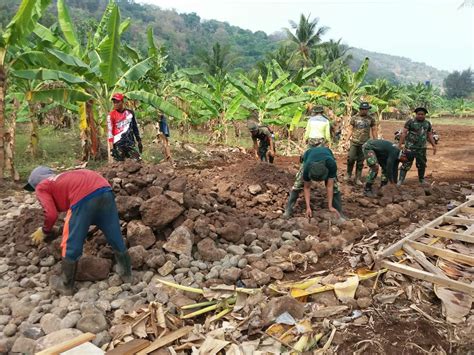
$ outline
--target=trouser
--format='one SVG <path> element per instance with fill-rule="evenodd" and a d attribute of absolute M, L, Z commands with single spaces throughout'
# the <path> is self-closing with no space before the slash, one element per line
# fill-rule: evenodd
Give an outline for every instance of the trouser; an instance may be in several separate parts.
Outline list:
<path fill-rule="evenodd" d="M 124 145 L 114 144 L 111 154 L 116 161 L 123 161 L 127 158 L 130 159 L 141 160 L 140 154 L 134 144 L 132 145 Z"/>
<path fill-rule="evenodd" d="M 273 164 L 274 160 L 274 157 L 272 156 L 271 155 L 267 161 L 267 155 L 268 150 L 270 147 L 269 143 L 266 141 L 261 140 L 259 143 L 258 152 L 259 157 L 261 161 L 267 162 L 268 161 L 269 163 Z"/>
<path fill-rule="evenodd" d="M 362 146 L 362 144 L 358 144 L 354 143 L 351 142 L 350 148 L 348 153 L 347 164 L 347 171 L 349 176 L 351 176 L 354 165 L 356 162 L 356 173 L 357 175 L 361 175 L 363 168 L 364 156 Z"/>
<path fill-rule="evenodd" d="M 375 152 L 372 150 L 364 148 L 366 147 L 363 144 L 363 153 L 367 164 L 369 168 L 369 172 L 366 178 L 366 184 L 372 185 L 378 175 L 379 165 Z M 382 184 L 386 183 L 387 179 L 386 164 L 382 162 L 380 165 L 382 169 L 382 173 L 381 180 Z"/>
<path fill-rule="evenodd" d="M 308 150 L 310 148 L 321 146 L 327 146 L 327 142 L 325 138 L 308 138 L 307 143 L 308 147 L 307 145 Z"/>
<path fill-rule="evenodd" d="M 402 165 L 400 169 L 400 170 L 404 170 L 405 172 L 409 171 L 413 164 L 413 162 L 416 158 L 416 166 L 418 170 L 418 176 L 420 180 L 424 179 L 427 162 L 426 152 L 426 148 L 422 148 L 420 149 L 411 149 L 410 152 L 412 154 L 407 154 L 407 156 L 408 160 L 404 163 Z"/>
<path fill-rule="evenodd" d="M 118 214 L 114 196 L 110 188 L 103 188 L 93 192 L 84 198 L 68 210 L 63 231 L 63 235 L 61 245 L 62 257 L 72 261 L 77 261 L 81 256 L 83 251 L 83 247 L 90 225 L 96 225 L 104 234 L 107 241 L 111 246 L 114 251 L 125 252 L 126 248 L 121 232 Z"/>

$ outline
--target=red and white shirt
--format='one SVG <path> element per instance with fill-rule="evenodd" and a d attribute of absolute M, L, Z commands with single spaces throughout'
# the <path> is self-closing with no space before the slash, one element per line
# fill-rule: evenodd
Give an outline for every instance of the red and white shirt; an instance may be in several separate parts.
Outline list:
<path fill-rule="evenodd" d="M 121 112 L 115 110 L 111 111 L 107 117 L 108 135 L 108 140 L 110 143 L 122 145 L 134 145 L 135 141 L 134 136 L 138 142 L 141 140 L 139 133 L 137 122 L 133 110 L 125 109 Z"/>

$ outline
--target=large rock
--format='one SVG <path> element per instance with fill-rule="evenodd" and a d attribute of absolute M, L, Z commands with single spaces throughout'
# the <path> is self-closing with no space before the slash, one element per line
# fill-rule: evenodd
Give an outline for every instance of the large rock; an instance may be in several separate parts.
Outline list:
<path fill-rule="evenodd" d="M 82 317 L 77 323 L 76 328 L 84 332 L 90 332 L 96 334 L 108 328 L 107 322 L 104 316 L 100 313 L 96 313 L 92 314 L 88 314 Z"/>
<path fill-rule="evenodd" d="M 198 243 L 197 246 L 198 251 L 202 259 L 202 260 L 209 261 L 218 261 L 222 259 L 226 254 L 226 252 L 222 249 L 218 249 L 215 244 L 214 240 L 213 240 L 209 238 L 205 238 Z"/>
<path fill-rule="evenodd" d="M 269 283 L 271 279 L 269 275 L 266 273 L 257 269 L 253 269 L 250 273 L 251 278 L 255 281 L 257 285 L 261 286 L 265 285 Z"/>
<path fill-rule="evenodd" d="M 229 268 L 223 269 L 220 274 L 220 278 L 227 284 L 235 284 L 236 282 L 240 277 L 242 272 L 239 268 L 235 267 L 231 267 Z"/>
<path fill-rule="evenodd" d="M 242 237 L 243 233 L 242 229 L 240 225 L 234 222 L 226 222 L 223 227 L 217 229 L 217 233 L 224 239 L 228 241 L 233 243 L 237 243 Z"/>
<path fill-rule="evenodd" d="M 18 337 L 15 341 L 11 350 L 13 353 L 26 354 L 33 354 L 35 350 L 36 341 L 35 340 L 24 337 Z"/>
<path fill-rule="evenodd" d="M 142 198 L 134 196 L 117 196 L 115 198 L 119 216 L 121 219 L 129 221 L 133 219 L 138 219 L 140 216 L 140 206 L 142 206 L 144 202 Z"/>
<path fill-rule="evenodd" d="M 35 305 L 27 300 L 22 300 L 15 302 L 11 303 L 10 307 L 11 309 L 11 313 L 13 317 L 20 317 L 24 318 L 28 316 L 32 312 L 35 307 Z"/>
<path fill-rule="evenodd" d="M 79 260 L 76 277 L 76 280 L 83 281 L 94 281 L 103 280 L 107 278 L 110 272 L 111 266 L 112 264 L 110 259 L 101 258 L 96 256 L 86 255 Z"/>
<path fill-rule="evenodd" d="M 170 191 L 171 190 L 177 192 L 184 192 L 186 187 L 187 181 L 188 180 L 184 177 L 177 177 L 170 182 L 168 187 Z"/>
<path fill-rule="evenodd" d="M 166 251 L 175 253 L 181 255 L 191 256 L 193 244 L 193 238 L 188 228 L 184 226 L 180 226 L 173 231 L 169 237 L 167 241 L 163 246 Z"/>
<path fill-rule="evenodd" d="M 36 343 L 35 352 L 38 352 L 46 349 L 58 344 L 72 339 L 84 333 L 77 329 L 62 329 L 57 331 L 56 331 L 40 338 Z"/>
<path fill-rule="evenodd" d="M 166 226 L 177 218 L 185 210 L 179 204 L 170 199 L 162 195 L 152 197 L 152 198 L 144 202 L 140 208 L 143 223 L 146 225 L 156 229 L 160 229 Z"/>
<path fill-rule="evenodd" d="M 139 245 L 143 246 L 146 249 L 150 248 L 155 242 L 156 240 L 155 236 L 151 228 L 145 225 L 141 221 L 135 220 L 128 222 L 127 229 L 127 239 L 131 247 Z"/>
<path fill-rule="evenodd" d="M 148 253 L 143 246 L 140 245 L 129 248 L 128 250 L 131 260 L 132 268 L 135 269 L 140 268 L 144 263 L 147 258 L 148 254 Z"/>
<path fill-rule="evenodd" d="M 62 329 L 61 324 L 61 319 L 56 315 L 51 313 L 47 313 L 49 314 L 46 314 L 41 318 L 40 323 L 41 327 L 45 334 L 49 334 L 58 330 Z"/>

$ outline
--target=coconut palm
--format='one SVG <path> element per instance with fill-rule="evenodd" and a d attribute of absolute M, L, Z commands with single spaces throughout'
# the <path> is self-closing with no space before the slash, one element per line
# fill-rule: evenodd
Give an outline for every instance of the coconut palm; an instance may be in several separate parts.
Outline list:
<path fill-rule="evenodd" d="M 311 62 L 311 53 L 315 46 L 321 42 L 321 38 L 329 29 L 329 27 L 323 26 L 318 27 L 319 25 L 319 18 L 310 19 L 310 15 L 306 16 L 302 13 L 298 24 L 290 20 L 289 22 L 294 33 L 289 29 L 285 27 L 285 31 L 290 41 L 297 45 L 297 51 L 301 57 L 303 66 L 308 66 Z"/>

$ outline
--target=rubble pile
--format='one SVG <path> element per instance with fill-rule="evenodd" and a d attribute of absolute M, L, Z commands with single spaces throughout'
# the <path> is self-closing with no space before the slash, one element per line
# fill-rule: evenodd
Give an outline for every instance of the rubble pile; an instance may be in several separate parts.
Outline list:
<path fill-rule="evenodd" d="M 371 199 L 351 194 L 344 194 L 344 207 L 350 220 L 340 222 L 324 209 L 325 204 L 324 193 L 315 188 L 313 199 L 318 210 L 312 220 L 302 217 L 303 197 L 297 203 L 294 217 L 286 220 L 281 217 L 294 175 L 269 164 L 251 164 L 247 161 L 199 170 L 191 168 L 175 169 L 171 164 L 142 165 L 133 161 L 112 165 L 100 171 L 110 182 L 115 193 L 123 233 L 131 256 L 135 281 L 131 284 L 123 284 L 119 276 L 113 272 L 113 252 L 100 231 L 91 226 L 77 275 L 78 292 L 72 297 L 57 297 L 48 286 L 49 276 L 58 272 L 60 258 L 60 238 L 38 247 L 31 245 L 29 235 L 42 224 L 41 208 L 32 195 L 22 194 L 1 200 L 0 221 L 0 330 L 0 352 L 32 352 L 65 337 L 64 332 L 92 332 L 97 335 L 94 343 L 99 346 L 106 346 L 119 338 L 113 325 L 122 324 L 122 317 L 157 301 L 171 316 L 176 317 L 182 313 L 181 307 L 203 301 L 202 294 L 180 290 L 163 284 L 162 280 L 201 290 L 224 285 L 246 289 L 262 288 L 288 279 L 289 275 L 311 273 L 322 257 L 330 252 L 348 247 L 357 240 L 383 228 L 393 229 L 394 235 L 401 236 L 402 228 L 415 228 L 421 210 L 430 208 L 431 204 L 446 206 L 450 200 L 459 196 L 459 186 L 409 187 L 399 188 L 391 186 L 380 189 L 381 199 Z M 344 307 L 345 314 L 370 306 L 367 294 L 360 294 L 349 305 L 321 300 L 314 301 L 327 307 Z M 323 335 L 328 342 L 333 329 L 326 327 Z M 305 313 L 318 311 L 318 306 L 305 306 Z M 271 323 L 255 324 L 251 327 L 262 330 Z M 343 282 L 340 278 L 327 283 Z M 322 293 L 313 296 L 324 298 Z"/>

